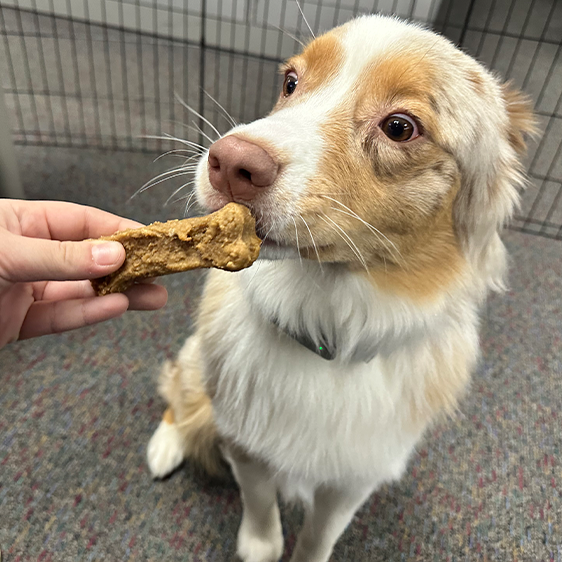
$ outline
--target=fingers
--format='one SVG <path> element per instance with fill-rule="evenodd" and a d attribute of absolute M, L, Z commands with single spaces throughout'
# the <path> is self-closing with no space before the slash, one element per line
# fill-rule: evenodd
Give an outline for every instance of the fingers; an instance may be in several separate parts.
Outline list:
<path fill-rule="evenodd" d="M 30 308 L 22 325 L 19 339 L 24 339 L 71 330 L 111 319 L 120 316 L 127 310 L 129 303 L 128 298 L 122 294 L 114 294 L 101 297 L 95 297 L 88 299 L 80 299 L 56 301 L 43 301 L 34 303 Z"/>
<path fill-rule="evenodd" d="M 65 300 L 89 298 L 94 297 L 95 294 L 90 282 L 87 279 L 82 281 L 54 281 L 48 282 L 36 300 L 49 301 Z"/>
<path fill-rule="evenodd" d="M 76 242 L 61 242 L 6 234 L 3 242 L 4 246 L 0 251 L 0 276 L 12 282 L 20 282 L 50 280 L 66 280 L 89 279 L 105 275 L 117 270 L 125 260 L 125 251 L 122 245 L 116 242 L 94 242 L 90 241 Z"/>
<path fill-rule="evenodd" d="M 129 299 L 129 310 L 156 310 L 165 306 L 168 296 L 167 290 L 161 285 L 146 284 L 141 284 L 135 285 L 125 292 Z"/>
<path fill-rule="evenodd" d="M 159 285 L 153 285 L 144 282 L 134 286 L 125 293 L 129 300 L 129 310 L 156 310 L 161 308 L 167 303 L 167 292 L 165 288 Z M 78 299 L 82 299 L 94 297 L 94 291 L 89 281 L 69 281 L 67 282 L 51 282 L 46 284 L 41 293 L 41 300 L 48 301 Z"/>
<path fill-rule="evenodd" d="M 65 202 L 45 201 L 13 201 L 12 204 L 19 219 L 23 236 L 45 238 L 56 240 L 80 240 L 112 234 L 116 231 L 143 226 L 139 223 L 95 208 Z"/>
<path fill-rule="evenodd" d="M 156 310 L 163 307 L 167 300 L 167 290 L 160 285 L 140 284 L 133 287 L 125 294 L 113 294 L 100 297 L 73 298 L 69 300 L 45 300 L 34 303 L 30 308 L 25 318 L 18 339 L 24 339 L 71 330 L 111 319 L 120 316 L 128 310 Z M 53 284 L 53 289 L 46 288 L 45 295 L 56 296 L 67 299 L 71 295 L 88 294 L 92 289 L 87 287 L 84 282 L 68 283 Z"/>

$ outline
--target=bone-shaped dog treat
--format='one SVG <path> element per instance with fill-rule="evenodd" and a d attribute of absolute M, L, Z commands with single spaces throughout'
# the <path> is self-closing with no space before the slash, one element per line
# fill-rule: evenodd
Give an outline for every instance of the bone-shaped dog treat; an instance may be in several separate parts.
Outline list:
<path fill-rule="evenodd" d="M 125 291 L 137 280 L 165 275 L 197 268 L 207 268 L 214 267 L 231 271 L 237 271 L 250 266 L 258 258 L 261 241 L 255 233 L 255 221 L 247 207 L 234 203 L 230 203 L 218 211 L 207 216 L 181 220 L 174 220 L 163 223 L 157 222 L 141 228 L 125 230 L 98 240 L 119 241 L 126 249 L 126 258 L 124 264 L 115 273 L 90 281 L 97 295 L 101 295 Z"/>

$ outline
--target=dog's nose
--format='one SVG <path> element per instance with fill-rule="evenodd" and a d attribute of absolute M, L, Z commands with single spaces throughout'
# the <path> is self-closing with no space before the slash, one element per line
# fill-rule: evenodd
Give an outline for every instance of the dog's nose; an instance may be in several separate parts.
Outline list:
<path fill-rule="evenodd" d="M 208 165 L 209 180 L 214 189 L 231 197 L 235 200 L 249 201 L 266 188 L 272 185 L 278 173 L 279 165 L 266 150 L 257 144 L 230 134 L 216 142 L 209 148 Z"/>

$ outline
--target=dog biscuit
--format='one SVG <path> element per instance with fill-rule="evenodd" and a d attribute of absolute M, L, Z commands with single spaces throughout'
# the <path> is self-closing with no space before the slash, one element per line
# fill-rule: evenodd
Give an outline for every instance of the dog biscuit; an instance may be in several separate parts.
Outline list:
<path fill-rule="evenodd" d="M 125 230 L 98 240 L 119 241 L 126 249 L 126 259 L 120 269 L 111 274 L 91 281 L 94 291 L 99 295 L 126 291 L 135 281 L 198 268 L 208 268 L 213 267 L 230 271 L 237 271 L 250 266 L 258 258 L 261 241 L 255 233 L 255 221 L 247 207 L 236 203 L 230 203 L 218 211 L 207 216 L 180 220 L 173 220 L 163 223 L 157 222 L 141 228 Z"/>

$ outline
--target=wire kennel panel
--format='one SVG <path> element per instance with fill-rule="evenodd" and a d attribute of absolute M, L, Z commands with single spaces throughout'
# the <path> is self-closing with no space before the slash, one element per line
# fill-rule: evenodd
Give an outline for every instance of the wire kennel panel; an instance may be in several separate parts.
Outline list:
<path fill-rule="evenodd" d="M 194 116 L 198 127 L 205 124 L 193 114 L 187 116 L 176 98 L 176 94 L 195 110 L 206 115 L 210 121 L 220 120 L 222 111 L 212 97 L 238 120 L 249 121 L 267 112 L 275 101 L 279 85 L 278 64 L 300 48 L 299 41 L 304 41 L 310 36 L 302 14 L 313 23 L 316 32 L 344 22 L 360 12 L 369 12 L 377 7 L 371 0 L 340 0 L 333 3 L 303 4 L 302 12 L 294 0 L 275 2 L 239 0 L 153 0 L 9 0 L 1 2 L 0 30 L 5 55 L 0 68 L 7 104 L 13 115 L 14 140 L 21 144 L 47 144 L 57 146 L 93 146 L 118 149 L 159 150 L 165 145 L 140 136 L 165 133 L 191 140 L 204 140 L 203 135 L 173 122 L 180 119 L 193 128 Z M 395 0 L 383 2 L 379 8 L 428 21 L 438 10 L 439 0 Z"/>
<path fill-rule="evenodd" d="M 514 221 L 513 228 L 562 240 L 562 6 L 562 2 L 555 0 L 509 0 L 503 1 L 473 0 L 470 4 L 465 26 L 460 36 L 445 30 L 446 34 L 481 61 L 528 94 L 532 99 L 538 122 L 539 140 L 531 143 L 526 162 L 531 183 L 523 194 L 521 208 Z"/>
<path fill-rule="evenodd" d="M 562 3 L 555 0 L 365 0 L 302 1 L 227 0 L 0 0 L 0 77 L 16 143 L 149 151 L 192 150 L 192 146 L 166 140 L 166 135 L 206 145 L 218 134 L 230 128 L 230 118 L 243 123 L 267 114 L 278 94 L 280 79 L 277 72 L 279 62 L 299 50 L 312 31 L 317 34 L 362 13 L 382 12 L 417 20 L 441 32 L 532 96 L 542 137 L 532 145 L 527 162 L 532 183 L 523 196 L 522 207 L 513 227 L 559 239 L 562 235 Z"/>

